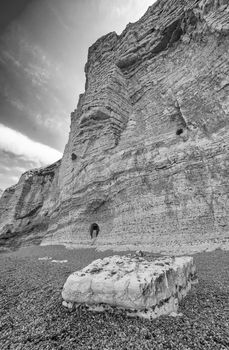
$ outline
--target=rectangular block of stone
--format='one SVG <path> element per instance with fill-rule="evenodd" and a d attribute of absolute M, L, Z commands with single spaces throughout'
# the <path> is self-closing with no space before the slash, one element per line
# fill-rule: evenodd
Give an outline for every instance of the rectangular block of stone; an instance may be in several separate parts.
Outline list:
<path fill-rule="evenodd" d="M 81 304 L 86 305 L 95 310 L 100 311 L 109 307 L 124 308 L 129 315 L 136 315 L 148 318 L 154 318 L 161 315 L 177 312 L 179 300 L 185 297 L 191 286 L 196 280 L 196 270 L 192 257 L 165 257 L 151 261 L 142 257 L 137 256 L 133 257 L 129 256 L 112 256 L 103 259 L 99 259 L 93 262 L 85 268 L 70 275 L 63 287 L 62 296 L 64 300 L 63 305 L 72 307 L 73 304 L 79 305 Z"/>

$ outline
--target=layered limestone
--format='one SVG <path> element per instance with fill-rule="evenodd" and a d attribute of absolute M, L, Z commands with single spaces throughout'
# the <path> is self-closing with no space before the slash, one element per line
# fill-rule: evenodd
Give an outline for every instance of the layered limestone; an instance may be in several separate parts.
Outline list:
<path fill-rule="evenodd" d="M 116 256 L 112 256 L 94 261 L 88 266 L 81 270 L 74 273 L 69 276 L 63 288 L 62 295 L 64 300 L 63 305 L 72 308 L 73 306 L 86 305 L 92 310 L 97 311 L 102 311 L 109 307 L 124 308 L 130 316 L 138 316 L 146 318 L 155 318 L 159 316 L 178 312 L 179 301 L 186 296 L 191 287 L 191 284 L 197 281 L 196 276 L 196 270 L 191 257 L 168 258 L 161 258 L 156 260 L 146 259 L 142 257 Z"/>
<path fill-rule="evenodd" d="M 0 201 L 0 245 L 5 245 L 11 247 L 16 247 L 22 244 L 36 243 L 40 243 L 47 231 L 50 215 L 58 194 L 57 190 L 58 174 L 60 164 L 60 160 L 50 166 L 29 171 L 23 174 L 17 184 L 5 190 Z"/>
<path fill-rule="evenodd" d="M 46 230 L 38 234 L 45 235 L 41 244 L 68 244 L 77 247 L 88 247 L 92 243 L 100 249 L 114 248 L 119 249 L 141 249 L 159 252 L 176 252 L 193 251 L 228 246 L 229 209 L 228 194 L 229 131 L 228 124 L 229 102 L 228 94 L 229 90 L 229 9 L 227 0 L 160 0 L 154 4 L 138 22 L 128 25 L 122 34 L 111 33 L 99 39 L 89 50 L 87 63 L 85 67 L 86 80 L 85 93 L 80 96 L 77 108 L 71 115 L 71 130 L 58 173 L 51 188 L 52 192 Z M 92 240 L 89 231 L 91 223 L 98 223 L 100 230 L 98 236 Z M 12 221 L 0 208 L 1 227 Z M 5 204 L 4 199 L 0 200 L 1 209 Z M 17 201 L 11 206 L 16 209 Z"/>

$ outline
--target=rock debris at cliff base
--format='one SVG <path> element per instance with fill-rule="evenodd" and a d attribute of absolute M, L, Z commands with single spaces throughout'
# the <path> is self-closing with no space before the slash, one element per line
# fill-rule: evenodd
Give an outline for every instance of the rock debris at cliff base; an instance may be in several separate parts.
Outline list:
<path fill-rule="evenodd" d="M 72 244 L 78 247 L 89 247 L 92 242 L 89 233 L 90 226 L 93 222 L 99 224 L 100 232 L 94 243 L 99 249 L 118 248 L 125 250 L 131 242 L 129 249 L 141 249 L 140 245 L 156 252 L 185 251 L 202 250 L 219 247 L 228 249 L 229 210 L 228 195 L 229 130 L 228 126 L 229 100 L 229 8 L 227 0 L 160 0 L 151 6 L 139 21 L 128 25 L 121 35 L 112 32 L 99 39 L 89 49 L 85 72 L 86 77 L 85 92 L 81 95 L 76 109 L 71 115 L 71 125 L 69 137 L 62 160 L 48 167 L 34 170 L 23 174 L 18 184 L 6 190 L 0 200 L 0 245 L 5 246 L 18 246 L 32 243 L 53 244 Z"/>
<path fill-rule="evenodd" d="M 229 282 L 228 266 L 229 262 L 229 253 L 218 250 L 210 253 L 197 254 L 193 257 L 198 270 L 199 283 L 193 287 L 189 294 L 181 303 L 178 317 L 161 317 L 152 321 L 135 318 L 128 318 L 123 314 L 99 314 L 90 312 L 83 308 L 71 312 L 62 307 L 62 301 L 61 292 L 63 284 L 70 273 L 87 265 L 93 260 L 111 255 L 112 252 L 99 253 L 94 250 L 67 250 L 63 247 L 36 247 L 22 249 L 14 253 L 0 255 L 0 268 L 1 272 L 0 287 L 1 292 L 0 307 L 1 311 L 0 316 L 0 350 L 50 350 L 54 349 L 61 350 L 117 349 L 148 350 L 179 350 L 190 349 L 203 350 L 207 349 L 216 350 L 227 350 L 229 346 L 229 334 L 228 329 L 229 319 L 228 304 Z M 59 260 L 67 259 L 67 264 L 55 264 L 50 261 L 41 261 L 37 258 L 47 256 Z"/>

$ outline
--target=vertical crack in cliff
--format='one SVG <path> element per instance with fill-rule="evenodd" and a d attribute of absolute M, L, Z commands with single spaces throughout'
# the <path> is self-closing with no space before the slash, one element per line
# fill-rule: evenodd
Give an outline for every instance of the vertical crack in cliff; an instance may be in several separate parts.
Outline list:
<path fill-rule="evenodd" d="M 189 129 L 186 119 L 183 114 L 179 103 L 177 99 L 176 99 L 175 103 L 175 107 L 177 112 L 177 124 L 178 128 L 184 128 L 188 130 Z"/>

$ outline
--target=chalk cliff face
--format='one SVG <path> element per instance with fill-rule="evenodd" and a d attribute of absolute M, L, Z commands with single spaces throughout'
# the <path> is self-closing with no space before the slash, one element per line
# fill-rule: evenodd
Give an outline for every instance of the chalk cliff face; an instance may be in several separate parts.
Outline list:
<path fill-rule="evenodd" d="M 39 243 L 47 231 L 50 213 L 58 194 L 57 186 L 58 180 L 58 172 L 60 164 L 60 160 L 52 165 L 45 168 L 36 169 L 27 172 L 22 175 L 17 185 L 11 187 L 5 190 L 0 200 L 0 245 L 11 247 L 16 247 L 22 244 Z"/>
<path fill-rule="evenodd" d="M 21 233 L 26 226 L 24 219 L 31 209 L 30 200 L 34 207 L 31 224 L 40 219 L 48 206 L 46 225 L 41 230 L 37 227 L 38 237 L 43 237 L 42 244 L 72 244 L 83 247 L 92 244 L 88 229 L 93 221 L 99 225 L 100 232 L 93 244 L 101 248 L 117 247 L 121 249 L 141 247 L 148 250 L 169 251 L 200 249 L 228 244 L 229 208 L 228 195 L 229 129 L 228 125 L 229 105 L 229 8 L 227 0 L 160 0 L 150 8 L 138 22 L 128 25 L 122 34 L 111 33 L 99 39 L 89 50 L 87 63 L 85 67 L 86 79 L 85 93 L 80 96 L 77 109 L 71 114 L 71 130 L 64 154 L 46 188 L 46 181 L 40 183 L 34 173 L 26 197 L 21 189 L 27 181 L 22 177 L 14 192 L 22 195 L 11 194 L 12 188 L 5 192 L 1 200 L 0 216 L 2 233 L 7 225 L 20 226 Z M 5 202 L 10 209 L 6 213 Z"/>

